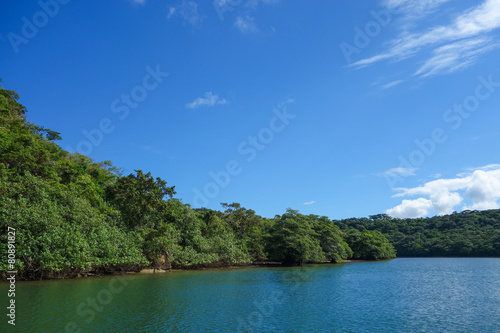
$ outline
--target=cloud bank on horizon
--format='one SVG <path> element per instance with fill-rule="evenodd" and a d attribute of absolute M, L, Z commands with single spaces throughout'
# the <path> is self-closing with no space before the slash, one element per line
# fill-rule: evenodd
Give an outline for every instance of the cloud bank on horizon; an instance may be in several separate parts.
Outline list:
<path fill-rule="evenodd" d="M 496 209 L 500 208 L 500 164 L 493 164 L 482 167 L 468 169 L 466 173 L 458 174 L 456 178 L 446 179 L 439 179 L 428 182 L 421 186 L 412 188 L 401 188 L 397 189 L 398 193 L 393 197 L 402 197 L 421 196 L 416 199 L 404 199 L 402 203 L 385 211 L 388 215 L 401 218 L 414 218 L 428 215 L 433 212 L 439 215 L 449 214 L 458 208 L 462 210 L 479 210 Z"/>

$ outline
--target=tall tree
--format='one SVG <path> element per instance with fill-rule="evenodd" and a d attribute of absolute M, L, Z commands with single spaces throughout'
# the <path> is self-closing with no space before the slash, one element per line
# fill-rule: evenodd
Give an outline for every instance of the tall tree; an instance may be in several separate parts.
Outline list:
<path fill-rule="evenodd" d="M 279 261 L 285 264 L 297 264 L 301 265 L 306 262 L 321 262 L 324 258 L 324 254 L 321 248 L 319 240 L 315 237 L 319 236 L 314 230 L 308 217 L 298 213 L 296 210 L 288 209 L 286 214 L 283 214 L 279 219 L 270 232 L 270 236 L 268 244 L 268 250 L 270 259 L 274 261 Z"/>
<path fill-rule="evenodd" d="M 158 177 L 154 179 L 149 172 L 145 174 L 140 170 L 135 170 L 136 175 L 132 174 L 126 177 L 118 178 L 116 182 L 107 187 L 106 192 L 106 200 L 121 212 L 122 219 L 127 227 L 132 229 L 144 227 L 151 228 L 157 228 L 161 222 L 162 216 L 166 210 L 165 199 L 171 197 L 175 194 L 175 187 L 168 187 L 167 182 Z"/>

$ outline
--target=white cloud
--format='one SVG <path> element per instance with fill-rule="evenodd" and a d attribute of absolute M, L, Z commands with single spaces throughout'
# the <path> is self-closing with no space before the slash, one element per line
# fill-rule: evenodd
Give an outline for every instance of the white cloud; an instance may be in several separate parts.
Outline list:
<path fill-rule="evenodd" d="M 132 0 L 133 3 L 137 4 L 144 5 L 146 1 L 144 0 Z"/>
<path fill-rule="evenodd" d="M 466 172 L 460 173 L 456 175 L 459 177 L 464 177 L 472 175 L 474 171 L 480 170 L 485 171 L 490 171 L 500 169 L 500 164 L 488 164 L 488 165 L 477 167 L 471 167 L 465 168 Z"/>
<path fill-rule="evenodd" d="M 473 203 L 471 207 L 473 209 L 492 209 L 500 207 L 497 202 L 500 197 L 500 169 L 488 171 L 477 170 L 469 177 L 471 180 L 466 189 L 464 196 L 466 198 L 471 198 Z"/>
<path fill-rule="evenodd" d="M 222 7 L 228 5 L 229 5 L 228 2 L 228 0 L 215 0 L 214 3 L 215 6 Z"/>
<path fill-rule="evenodd" d="M 419 169 L 415 168 L 412 168 L 396 167 L 377 174 L 378 176 L 383 177 L 397 177 L 397 176 L 401 177 L 414 176 L 416 171 Z"/>
<path fill-rule="evenodd" d="M 442 191 L 436 191 L 436 193 L 431 194 L 430 197 L 432 205 L 435 211 L 438 215 L 442 215 L 449 214 L 453 212 L 455 207 L 460 204 L 463 200 L 460 194 L 456 192 L 450 192 L 444 188 Z"/>
<path fill-rule="evenodd" d="M 212 92 L 206 92 L 204 96 L 205 97 L 200 97 L 195 99 L 193 102 L 185 104 L 187 108 L 193 108 L 191 109 L 197 108 L 201 106 L 212 106 L 220 104 L 226 104 L 228 103 L 225 99 L 221 98 L 217 95 L 213 95 Z"/>
<path fill-rule="evenodd" d="M 391 209 L 386 210 L 387 214 L 393 217 L 402 218 L 414 218 L 424 216 L 428 214 L 429 210 L 432 206 L 432 204 L 430 200 L 424 198 L 420 198 L 415 200 L 403 200 L 401 204 Z"/>
<path fill-rule="evenodd" d="M 500 28 L 500 0 L 485 0 L 482 4 L 471 8 L 454 18 L 449 25 L 437 26 L 419 33 L 409 33 L 404 30 L 400 37 L 393 40 L 389 43 L 391 47 L 386 51 L 377 55 L 358 61 L 350 65 L 358 68 L 370 65 L 383 60 L 399 60 L 413 56 L 418 53 L 426 51 L 431 47 L 435 47 L 430 58 L 414 74 L 425 76 L 454 71 L 469 66 L 474 63 L 479 54 L 492 50 L 496 46 L 488 45 L 490 39 L 485 35 L 496 29 Z M 388 8 L 394 7 L 409 8 L 419 8 L 420 13 L 424 13 L 442 4 L 444 0 L 409 1 L 399 0 L 389 0 L 385 2 Z"/>
<path fill-rule="evenodd" d="M 228 0 L 215 0 L 214 3 L 215 6 L 220 8 L 225 7 L 229 7 L 234 8 L 238 6 L 242 5 L 242 1 Z M 245 3 L 244 7 L 254 8 L 261 4 L 267 5 L 272 4 L 276 4 L 280 2 L 280 0 L 249 0 Z"/>
<path fill-rule="evenodd" d="M 198 12 L 198 4 L 194 1 L 189 1 L 183 0 L 181 4 L 174 6 L 170 7 L 167 15 L 167 19 L 170 19 L 174 17 L 180 17 L 185 25 L 187 23 L 193 26 L 200 24 L 203 20 L 202 16 Z"/>
<path fill-rule="evenodd" d="M 470 171 L 474 171 L 479 170 L 488 171 L 493 170 L 500 169 L 500 164 L 489 164 L 484 166 L 478 167 L 466 168 L 466 170 Z"/>
<path fill-rule="evenodd" d="M 466 202 L 461 209 L 475 209 L 479 210 L 499 208 L 500 192 L 500 165 L 496 164 L 491 164 L 483 167 L 475 168 L 472 172 L 459 174 L 456 178 L 446 179 L 439 179 L 428 182 L 421 186 L 413 188 L 404 188 L 396 189 L 401 192 L 393 196 L 397 197 L 422 196 L 415 200 L 403 200 L 401 204 L 386 211 L 389 215 L 396 217 L 415 217 L 416 212 L 420 212 L 418 216 L 424 216 L 428 214 L 431 209 L 438 215 L 449 214 L 459 205 Z"/>
<path fill-rule="evenodd" d="M 317 203 L 314 201 L 307 201 L 309 202 L 305 202 L 302 204 L 307 205 L 311 205 Z"/>
<path fill-rule="evenodd" d="M 249 0 L 246 5 L 246 6 L 251 7 L 256 7 L 259 3 L 268 4 L 275 4 L 279 3 L 279 0 Z M 221 1 L 228 1 L 226 0 L 218 0 Z"/>
<path fill-rule="evenodd" d="M 403 82 L 405 81 L 401 80 L 396 80 L 391 82 L 390 82 L 386 84 L 382 85 L 382 89 L 387 89 L 393 87 L 402 83 Z"/>
<path fill-rule="evenodd" d="M 234 26 L 236 27 L 243 33 L 247 33 L 254 32 L 258 31 L 254 23 L 254 19 L 251 17 L 247 16 L 245 17 L 239 16 L 235 19 Z"/>
<path fill-rule="evenodd" d="M 440 6 L 450 0 L 417 0 L 419 1 L 411 0 L 385 0 L 384 6 L 393 13 L 397 13 L 404 14 L 404 20 L 409 21 L 414 20 L 422 17 L 428 15 L 436 10 Z"/>
<path fill-rule="evenodd" d="M 455 191 L 466 188 L 469 181 L 468 176 L 463 178 L 443 179 L 439 179 L 431 181 L 426 183 L 422 186 L 413 188 L 401 188 L 395 189 L 401 192 L 393 196 L 395 197 L 400 197 L 418 195 L 424 195 L 428 196 L 436 192 L 437 190 L 446 189 L 450 191 Z"/>
<path fill-rule="evenodd" d="M 444 3 L 450 0 L 421 0 L 417 1 L 411 0 L 385 0 L 383 5 L 392 10 L 411 12 L 410 11 L 416 12 L 420 12 L 435 8 L 443 3 Z"/>
<path fill-rule="evenodd" d="M 479 38 L 475 38 L 467 39 L 440 47 L 433 50 L 433 56 L 426 61 L 415 73 L 415 75 L 420 75 L 424 77 L 434 75 L 440 73 L 449 73 L 463 69 L 475 63 L 479 55 L 490 51 L 498 46 L 498 44 L 491 44 L 492 38 L 481 37 Z"/>

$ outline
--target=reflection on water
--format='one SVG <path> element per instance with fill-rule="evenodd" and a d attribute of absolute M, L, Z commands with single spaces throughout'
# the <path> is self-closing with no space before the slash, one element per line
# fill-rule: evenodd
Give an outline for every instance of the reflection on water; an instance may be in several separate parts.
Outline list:
<path fill-rule="evenodd" d="M 316 265 L 293 268 L 255 268 L 220 270 L 188 271 L 149 275 L 136 275 L 68 280 L 17 283 L 16 302 L 16 331 L 37 332 L 247 332 L 328 332 L 336 331 L 351 332 L 410 332 L 421 331 L 444 332 L 500 332 L 500 258 L 405 258 L 382 262 L 370 262 L 333 265 Z M 1 284 L 0 293 L 6 295 L 7 285 Z M 0 327 L 9 329 L 4 318 Z M 5 310 L 7 297 L 1 297 Z"/>

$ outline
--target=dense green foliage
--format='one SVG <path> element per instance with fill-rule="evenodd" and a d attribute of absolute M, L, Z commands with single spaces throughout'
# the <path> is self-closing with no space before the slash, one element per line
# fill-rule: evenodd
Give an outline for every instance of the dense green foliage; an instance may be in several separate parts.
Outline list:
<path fill-rule="evenodd" d="M 271 260 L 279 261 L 288 264 L 301 264 L 305 262 L 321 262 L 326 261 L 338 262 L 346 259 L 352 255 L 352 251 L 343 239 L 339 228 L 332 223 L 327 217 L 321 217 L 313 215 L 306 216 L 289 209 L 286 214 L 280 217 L 273 226 L 270 231 L 268 246 L 269 255 Z"/>
<path fill-rule="evenodd" d="M 377 231 L 373 231 L 365 230 L 361 232 L 352 228 L 346 235 L 346 239 L 347 243 L 353 252 L 353 258 L 357 259 L 372 260 L 390 258 L 396 258 L 396 251 L 393 246 L 381 232 Z"/>
<path fill-rule="evenodd" d="M 140 269 L 144 267 L 189 267 L 234 265 L 266 261 L 270 259 L 288 264 L 301 264 L 305 262 L 341 261 L 353 254 L 343 239 L 343 232 L 325 217 L 304 216 L 292 211 L 272 219 L 263 218 L 235 203 L 222 203 L 223 212 L 206 209 L 193 209 L 174 197 L 175 189 L 162 180 L 140 170 L 124 177 L 109 161 L 97 163 L 85 156 L 64 151 L 54 141 L 61 139 L 58 133 L 27 122 L 25 107 L 18 103 L 18 95 L 13 91 L 0 89 L 0 233 L 2 254 L 7 252 L 7 228 L 13 228 L 16 233 L 16 267 L 21 278 L 27 279 L 76 276 L 82 274 Z M 0 271 L 9 270 L 6 256 L 0 256 Z"/>
<path fill-rule="evenodd" d="M 304 215 L 290 209 L 284 214 L 271 219 L 262 217 L 236 203 L 222 203 L 222 210 L 194 209 L 175 197 L 175 189 L 162 180 L 140 170 L 125 176 L 108 161 L 98 163 L 85 156 L 65 151 L 54 142 L 60 139 L 59 133 L 29 123 L 26 118 L 26 109 L 19 103 L 16 92 L 0 88 L 0 252 L 7 253 L 7 228 L 15 228 L 16 266 L 19 278 L 32 279 L 75 276 L 97 273 L 137 270 L 145 267 L 178 268 L 210 267 L 246 264 L 254 262 L 279 262 L 290 265 L 325 262 L 340 262 L 346 259 L 385 259 L 395 257 L 394 243 L 399 255 L 500 255 L 500 233 L 496 222 L 500 217 L 499 211 L 453 215 L 429 219 L 399 220 L 380 215 L 366 219 L 353 219 L 333 222 L 324 216 Z M 0 271 L 5 272 L 8 268 L 6 256 L 0 256 Z"/>
<path fill-rule="evenodd" d="M 443 216 L 437 216 L 428 218 L 408 219 L 392 218 L 384 214 L 370 216 L 370 218 L 353 218 L 334 222 L 344 230 L 355 229 L 361 231 L 369 230 L 382 232 L 394 246 L 397 251 L 398 256 L 417 257 L 444 256 L 456 256 L 469 257 L 473 256 L 488 257 L 500 257 L 500 210 L 488 210 L 486 211 L 466 211 Z"/>

